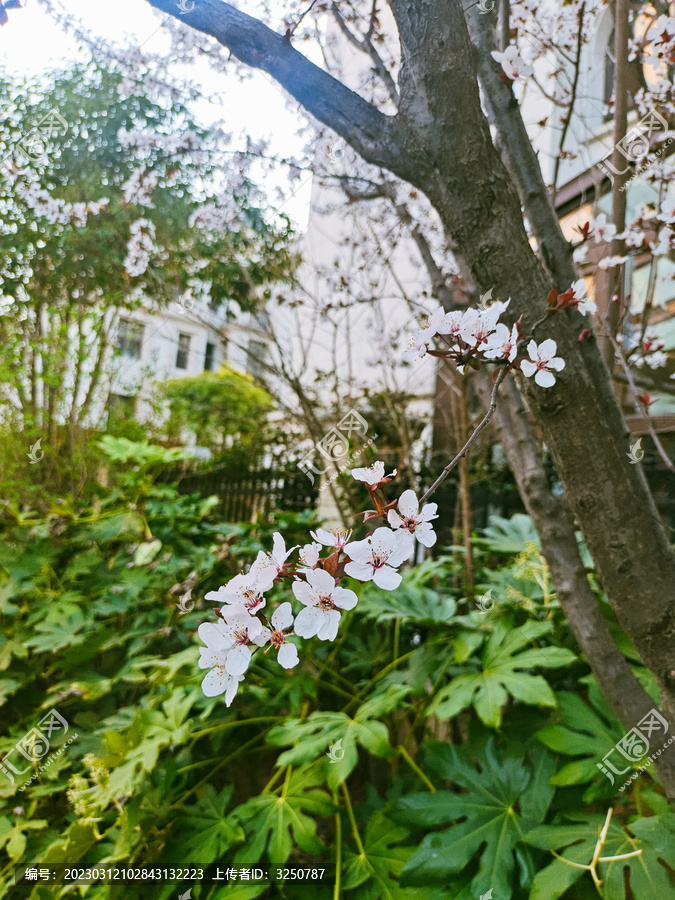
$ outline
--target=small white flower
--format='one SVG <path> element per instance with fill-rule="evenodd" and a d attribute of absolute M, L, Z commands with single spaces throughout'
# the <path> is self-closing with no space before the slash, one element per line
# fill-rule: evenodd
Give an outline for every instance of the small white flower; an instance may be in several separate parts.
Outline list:
<path fill-rule="evenodd" d="M 646 356 L 645 359 L 648 366 L 653 369 L 666 365 L 668 361 L 668 357 L 666 353 L 662 351 L 657 351 Z"/>
<path fill-rule="evenodd" d="M 585 280 L 582 278 L 574 282 L 571 287 L 574 293 L 575 299 L 578 301 L 576 309 L 584 316 L 589 312 L 597 312 L 597 305 L 586 296 L 586 287 Z"/>
<path fill-rule="evenodd" d="M 521 360 L 521 369 L 526 377 L 535 376 L 535 382 L 542 387 L 549 387 L 554 385 L 556 380 L 550 369 L 561 372 L 565 365 L 565 361 L 561 358 L 556 357 L 557 345 L 553 339 L 548 339 L 538 346 L 534 340 L 529 341 L 528 350 L 530 360 Z"/>
<path fill-rule="evenodd" d="M 252 643 L 261 646 L 265 644 L 267 640 L 262 623 L 255 617 L 250 615 L 244 605 L 234 605 L 223 611 L 223 620 L 218 622 L 215 626 L 230 644 L 230 648 L 225 664 L 226 671 L 232 675 L 243 675 L 248 668 L 252 655 L 248 645 Z"/>
<path fill-rule="evenodd" d="M 482 311 L 472 308 L 466 311 L 463 317 L 461 327 L 459 332 L 462 339 L 471 346 L 478 347 L 480 350 L 480 345 L 486 342 L 490 336 L 495 330 L 500 311 L 495 305 L 484 311 Z"/>
<path fill-rule="evenodd" d="M 656 217 L 659 220 L 667 224 L 671 224 L 675 223 L 675 199 L 667 199 L 662 202 L 660 212 Z"/>
<path fill-rule="evenodd" d="M 314 542 L 305 544 L 300 550 L 299 559 L 301 566 L 306 568 L 313 569 L 317 564 L 322 547 L 321 543 Z"/>
<path fill-rule="evenodd" d="M 352 530 L 334 529 L 326 530 L 318 527 L 317 530 L 309 533 L 319 544 L 330 548 L 341 549 L 348 543 L 352 534 Z"/>
<path fill-rule="evenodd" d="M 251 566 L 250 573 L 256 580 L 262 591 L 269 590 L 283 568 L 289 555 L 296 549 L 298 545 L 286 550 L 285 542 L 280 533 L 276 532 L 273 536 L 273 550 L 270 554 L 260 551 L 256 560 Z"/>
<path fill-rule="evenodd" d="M 443 322 L 438 328 L 438 333 L 442 335 L 446 335 L 448 334 L 454 337 L 458 336 L 460 332 L 463 317 L 466 312 L 459 310 L 454 310 L 445 314 Z"/>
<path fill-rule="evenodd" d="M 216 591 L 207 592 L 205 599 L 230 605 L 244 605 L 248 612 L 253 615 L 265 607 L 266 603 L 262 590 L 252 573 L 236 575 L 227 585 L 222 586 Z"/>
<path fill-rule="evenodd" d="M 486 346 L 483 352 L 486 359 L 502 358 L 512 362 L 517 354 L 517 350 L 518 330 L 515 323 L 510 332 L 506 325 L 502 323 L 498 323 L 495 331 L 489 338 Z"/>
<path fill-rule="evenodd" d="M 573 252 L 573 260 L 576 264 L 580 265 L 585 262 L 588 250 L 588 246 L 585 242 L 576 247 Z"/>
<path fill-rule="evenodd" d="M 534 72 L 533 67 L 525 64 L 519 53 L 518 48 L 514 45 L 510 45 L 503 53 L 496 51 L 491 52 L 492 57 L 501 65 L 504 72 L 509 79 L 513 81 L 526 78 Z"/>
<path fill-rule="evenodd" d="M 292 608 L 290 602 L 284 602 L 278 606 L 271 618 L 272 630 L 263 627 L 263 632 L 267 641 L 278 650 L 277 660 L 283 668 L 289 669 L 298 664 L 299 660 L 296 646 L 290 642 L 284 632 L 293 626 Z"/>
<path fill-rule="evenodd" d="M 419 501 L 414 491 L 409 489 L 402 494 L 398 502 L 397 510 L 388 510 L 388 521 L 393 530 L 400 529 L 412 535 L 422 544 L 427 547 L 431 547 L 435 545 L 437 537 L 430 522 L 438 517 L 436 503 L 425 504 L 421 512 L 419 510 Z"/>
<path fill-rule="evenodd" d="M 418 330 L 411 336 L 409 345 L 407 349 L 402 352 L 402 359 L 408 361 L 417 358 L 423 358 L 427 353 L 430 337 L 429 333 Z"/>
<path fill-rule="evenodd" d="M 628 256 L 622 256 L 614 255 L 602 259 L 598 263 L 598 268 L 604 270 L 622 265 L 624 263 L 628 260 Z"/>
<path fill-rule="evenodd" d="M 226 665 L 230 642 L 215 624 L 209 623 L 202 623 L 199 628 L 198 633 L 201 640 L 206 644 L 206 648 L 200 648 L 200 654 L 199 667 L 212 669 L 206 675 L 201 685 L 204 695 L 208 697 L 214 697 L 224 693 L 226 705 L 230 706 L 237 692 L 239 684 L 243 679 L 243 675 L 233 675 L 227 672 Z"/>
<path fill-rule="evenodd" d="M 377 461 L 369 467 L 359 468 L 351 470 L 351 475 L 355 480 L 364 482 L 372 486 L 376 485 L 385 479 L 385 466 L 383 461 Z M 386 478 L 392 478 L 398 473 L 395 468 L 392 473 Z"/>
<path fill-rule="evenodd" d="M 327 572 L 321 569 L 317 569 L 306 574 L 307 581 L 297 581 L 292 585 L 293 592 L 298 600 L 306 606 L 295 618 L 295 633 L 301 637 L 308 638 L 316 636 L 321 640 L 335 640 L 341 616 L 340 609 L 350 610 L 356 606 L 357 596 L 353 591 L 337 586 L 334 578 Z"/>
<path fill-rule="evenodd" d="M 351 561 L 345 566 L 345 573 L 361 581 L 374 581 L 377 586 L 385 590 L 394 590 L 401 584 L 402 576 L 395 570 L 410 556 L 412 540 L 407 532 L 395 531 L 383 526 L 375 530 L 366 540 L 348 543 L 344 549 Z"/>
<path fill-rule="evenodd" d="M 595 242 L 598 243 L 602 241 L 607 242 L 611 241 L 616 235 L 616 227 L 612 224 L 607 222 L 606 214 L 602 213 L 596 217 L 594 225 Z"/>

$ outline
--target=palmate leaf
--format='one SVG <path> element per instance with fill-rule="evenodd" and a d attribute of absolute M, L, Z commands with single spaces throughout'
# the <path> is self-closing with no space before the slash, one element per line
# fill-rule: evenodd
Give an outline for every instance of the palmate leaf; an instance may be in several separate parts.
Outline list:
<path fill-rule="evenodd" d="M 178 833 L 189 836 L 181 845 L 181 851 L 185 858 L 208 863 L 220 858 L 229 848 L 244 841 L 245 835 L 242 826 L 232 817 L 225 814 L 234 789 L 234 785 L 227 785 L 219 795 L 211 785 L 206 785 L 198 792 L 198 803 L 185 807 L 178 824 Z"/>
<path fill-rule="evenodd" d="M 501 620 L 496 625 L 481 654 L 482 671 L 457 677 L 439 691 L 430 708 L 430 713 L 442 718 L 449 718 L 473 704 L 478 715 L 485 724 L 498 729 L 501 724 L 501 709 L 510 695 L 521 702 L 531 705 L 556 707 L 555 694 L 543 677 L 526 673 L 520 670 L 539 667 L 554 668 L 566 666 L 577 658 L 571 651 L 553 646 L 523 650 L 529 643 L 550 631 L 551 623 L 530 621 L 515 630 Z"/>
<path fill-rule="evenodd" d="M 597 871 L 603 883 L 603 900 L 626 900 L 629 896 L 633 898 L 667 898 L 675 896 L 675 880 L 671 880 L 665 867 L 658 862 L 659 858 L 675 869 L 675 813 L 644 819 L 640 819 L 625 828 L 612 820 L 601 857 L 615 856 L 643 849 L 641 856 L 598 864 Z M 567 816 L 569 824 L 542 826 L 533 829 L 524 837 L 524 841 L 543 850 L 553 850 L 572 862 L 588 865 L 591 861 L 604 820 L 602 815 L 580 814 Z M 529 900 L 556 900 L 582 878 L 590 879 L 590 874 L 554 858 L 550 864 L 535 876 Z M 626 893 L 624 870 L 627 866 L 630 871 L 629 882 L 632 895 Z"/>
<path fill-rule="evenodd" d="M 294 844 L 308 853 L 319 854 L 325 849 L 318 837 L 315 816 L 328 816 L 334 814 L 336 809 L 326 792 L 315 787 L 324 780 L 320 769 L 310 767 L 293 771 L 280 790 L 280 797 L 275 793 L 265 792 L 237 807 L 233 812 L 242 823 L 251 840 L 238 854 L 244 865 L 250 865 L 259 861 L 267 845 L 269 861 L 273 864 L 283 864 L 288 860 Z"/>
<path fill-rule="evenodd" d="M 596 765 L 623 735 L 625 731 L 602 696 L 596 683 L 589 680 L 589 697 L 592 707 L 579 696 L 570 692 L 560 692 L 556 694 L 559 710 L 558 715 L 561 723 L 542 729 L 535 734 L 538 739 L 555 752 L 569 756 L 584 757 L 564 765 L 553 777 L 552 783 L 558 785 L 583 784 L 592 781 L 598 782 L 584 792 L 583 799 L 588 802 L 602 796 L 610 796 L 616 790 L 600 771 Z"/>
<path fill-rule="evenodd" d="M 356 766 L 358 761 L 357 742 L 375 756 L 384 757 L 393 754 L 386 725 L 378 719 L 400 705 L 402 699 L 410 690 L 409 686 L 391 685 L 381 694 L 367 700 L 359 709 L 353 719 L 341 712 L 314 712 L 305 723 L 298 719 L 290 719 L 283 724 L 272 729 L 267 738 L 268 742 L 276 746 L 294 743 L 294 747 L 281 754 L 277 762 L 280 766 L 301 764 L 312 761 L 329 751 L 329 746 L 341 741 L 340 750 L 335 753 L 336 762 L 328 762 L 327 783 L 333 791 L 346 779 Z"/>
<path fill-rule="evenodd" d="M 454 823 L 447 829 L 427 834 L 404 868 L 401 877 L 401 885 L 447 884 L 451 875 L 460 875 L 476 856 L 480 854 L 478 871 L 471 883 L 471 891 L 477 896 L 493 888 L 496 897 L 505 900 L 511 899 L 516 878 L 516 859 L 521 867 L 520 880 L 527 882 L 532 875 L 528 855 L 513 851 L 523 835 L 544 819 L 555 791 L 548 782 L 555 769 L 554 757 L 543 748 L 537 747 L 528 759 L 498 756 L 492 738 L 477 759 L 480 769 L 462 752 L 450 745 L 434 742 L 426 746 L 425 761 L 427 769 L 443 780 L 452 782 L 467 791 L 461 794 L 444 791 L 410 794 L 393 803 L 386 813 L 395 821 L 408 827 L 414 825 L 427 830 L 436 826 Z"/>
<path fill-rule="evenodd" d="M 345 892 L 358 889 L 358 900 L 422 900 L 448 896 L 427 886 L 423 888 L 401 888 L 397 880 L 405 863 L 415 850 L 414 846 L 400 846 L 402 842 L 409 841 L 410 830 L 394 823 L 380 810 L 370 817 L 362 841 L 364 853 L 355 854 L 346 849 L 342 873 L 342 888 Z"/>
<path fill-rule="evenodd" d="M 451 597 L 442 595 L 431 587 L 407 585 L 403 583 L 395 592 L 382 590 L 372 583 L 367 584 L 360 595 L 358 608 L 359 614 L 377 621 L 385 621 L 397 619 L 419 623 L 451 623 L 456 612 L 456 601 Z"/>

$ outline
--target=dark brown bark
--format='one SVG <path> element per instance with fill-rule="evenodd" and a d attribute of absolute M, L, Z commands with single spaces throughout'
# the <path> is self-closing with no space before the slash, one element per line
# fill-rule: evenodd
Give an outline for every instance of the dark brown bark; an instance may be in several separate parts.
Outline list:
<path fill-rule="evenodd" d="M 398 116 L 387 117 L 296 52 L 284 38 L 220 0 L 204 0 L 182 20 L 214 36 L 243 61 L 271 73 L 311 114 L 343 136 L 368 162 L 385 167 L 426 193 L 466 262 L 481 293 L 493 288 L 496 297 L 512 299 L 508 318 L 525 317 L 525 329 L 541 316 L 552 281 L 530 248 L 515 187 L 491 141 L 488 123 L 481 108 L 474 57 L 461 5 L 457 0 L 431 3 L 420 0 L 390 0 L 401 40 L 400 103 Z M 620 625 L 632 639 L 643 660 L 658 679 L 666 718 L 675 722 L 675 672 L 672 649 L 675 632 L 675 558 L 640 468 L 628 462 L 628 430 L 612 391 L 610 377 L 593 338 L 580 344 L 577 338 L 586 321 L 576 313 L 564 313 L 542 325 L 537 340 L 553 337 L 567 365 L 553 388 L 541 389 L 521 377 L 519 384 L 536 419 Z M 173 0 L 149 0 L 153 6 L 176 15 Z M 665 786 L 675 802 L 675 782 Z"/>

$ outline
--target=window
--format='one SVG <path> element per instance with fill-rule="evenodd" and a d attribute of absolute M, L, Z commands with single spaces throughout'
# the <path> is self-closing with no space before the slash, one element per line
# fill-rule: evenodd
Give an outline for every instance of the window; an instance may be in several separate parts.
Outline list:
<path fill-rule="evenodd" d="M 117 347 L 123 357 L 137 360 L 141 360 L 141 349 L 143 333 L 143 325 L 126 319 L 121 319 L 118 326 Z"/>
<path fill-rule="evenodd" d="M 187 369 L 189 351 L 191 336 L 183 333 L 179 333 L 178 338 L 178 345 L 176 357 L 176 368 L 181 369 Z"/>
<path fill-rule="evenodd" d="M 204 364 L 204 371 L 213 371 L 214 365 L 215 350 L 215 346 L 212 342 L 207 342 L 206 346 Z"/>
<path fill-rule="evenodd" d="M 256 340 L 250 340 L 248 346 L 246 367 L 248 373 L 256 377 L 262 376 L 264 369 L 264 365 L 267 354 L 267 347 L 264 342 Z"/>

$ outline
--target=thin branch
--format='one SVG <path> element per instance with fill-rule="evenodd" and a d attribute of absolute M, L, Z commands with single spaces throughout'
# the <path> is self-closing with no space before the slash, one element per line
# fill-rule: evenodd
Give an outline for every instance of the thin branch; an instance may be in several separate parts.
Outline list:
<path fill-rule="evenodd" d="M 641 413 L 647 424 L 652 439 L 660 456 L 669 470 L 675 472 L 675 464 L 672 463 L 659 439 L 648 411 L 643 405 L 638 398 L 638 392 L 631 369 L 623 355 L 621 349 L 610 328 L 607 328 L 607 335 L 611 344 L 615 351 L 615 355 L 624 371 L 625 376 L 634 398 L 634 404 L 637 412 Z"/>
<path fill-rule="evenodd" d="M 420 505 L 426 502 L 429 498 L 455 467 L 470 448 L 476 441 L 478 436 L 488 423 L 494 414 L 496 408 L 497 392 L 507 372 L 507 368 L 502 368 L 499 372 L 494 384 L 491 395 L 489 407 L 485 415 L 465 444 L 432 485 L 425 493 L 420 500 Z"/>
<path fill-rule="evenodd" d="M 580 63 L 583 40 L 583 23 L 585 11 L 585 1 L 579 9 L 578 22 L 578 30 L 576 50 L 576 58 L 574 64 L 574 73 L 568 111 L 566 115 L 560 140 L 559 151 L 556 159 L 552 183 L 551 202 L 555 203 L 560 165 L 565 142 L 571 122 L 577 95 L 577 91 L 580 72 Z"/>
<path fill-rule="evenodd" d="M 331 10 L 340 30 L 352 45 L 369 56 L 393 103 L 398 109 L 400 98 L 396 85 L 383 60 L 372 42 L 371 37 L 376 15 L 376 2 L 374 2 L 368 31 L 361 40 L 350 31 L 335 2 L 332 5 Z"/>

